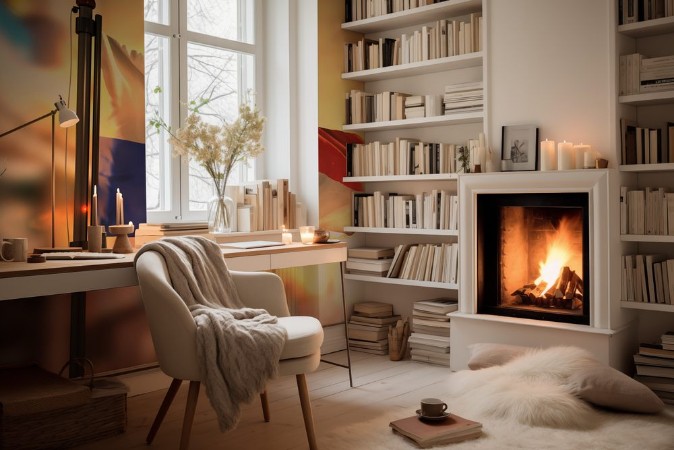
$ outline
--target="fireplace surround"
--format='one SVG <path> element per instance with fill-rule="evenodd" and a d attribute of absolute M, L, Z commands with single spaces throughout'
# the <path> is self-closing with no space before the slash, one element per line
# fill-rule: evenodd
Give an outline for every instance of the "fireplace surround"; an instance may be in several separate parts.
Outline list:
<path fill-rule="evenodd" d="M 632 345 L 636 340 L 636 330 L 633 312 L 620 309 L 619 229 L 615 225 L 619 219 L 618 176 L 609 169 L 590 169 L 586 170 L 542 172 L 511 172 L 462 175 L 459 182 L 460 234 L 459 238 L 460 260 L 459 310 L 451 314 L 452 328 L 451 366 L 454 371 L 466 368 L 470 353 L 470 344 L 492 342 L 535 347 L 548 347 L 556 345 L 574 345 L 588 350 L 600 361 L 624 371 L 631 365 Z M 585 221 L 583 243 L 584 248 L 583 279 L 583 299 L 587 298 L 586 311 L 579 322 L 554 320 L 544 315 L 528 314 L 497 314 L 481 305 L 494 304 L 500 294 L 498 289 L 484 289 L 485 261 L 478 263 L 480 252 L 484 250 L 485 240 L 494 239 L 493 230 L 497 222 L 487 216 L 480 216 L 478 205 L 488 198 L 504 198 L 508 196 L 524 198 L 531 196 L 538 198 L 535 208 L 557 208 L 555 197 L 580 198 L 578 206 Z M 559 223 L 553 213 L 552 224 Z"/>

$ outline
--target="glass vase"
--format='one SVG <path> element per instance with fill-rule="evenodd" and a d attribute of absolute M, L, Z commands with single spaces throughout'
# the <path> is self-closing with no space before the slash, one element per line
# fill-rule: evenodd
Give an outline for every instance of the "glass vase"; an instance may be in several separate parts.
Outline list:
<path fill-rule="evenodd" d="M 222 195 L 224 196 L 215 196 L 209 201 L 208 208 L 208 225 L 210 233 L 229 233 L 233 231 L 232 226 L 233 225 L 232 216 L 234 209 L 234 204 L 232 198 Z"/>

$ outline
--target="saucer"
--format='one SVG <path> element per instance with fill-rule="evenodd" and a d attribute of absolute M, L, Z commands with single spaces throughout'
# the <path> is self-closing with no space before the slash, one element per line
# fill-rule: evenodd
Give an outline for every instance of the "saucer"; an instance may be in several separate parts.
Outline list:
<path fill-rule="evenodd" d="M 443 412 L 442 415 L 438 416 L 423 416 L 420 409 L 415 411 L 419 419 L 423 421 L 436 422 L 440 422 L 445 420 L 449 417 L 449 413 L 447 412 Z"/>

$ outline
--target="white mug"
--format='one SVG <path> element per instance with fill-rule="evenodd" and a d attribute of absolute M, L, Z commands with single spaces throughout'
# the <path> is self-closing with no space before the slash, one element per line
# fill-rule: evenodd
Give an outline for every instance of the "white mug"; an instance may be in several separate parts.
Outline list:
<path fill-rule="evenodd" d="M 2 241 L 2 245 L 0 249 L 0 258 L 5 261 L 26 262 L 27 258 L 28 242 L 27 238 L 7 238 Z"/>

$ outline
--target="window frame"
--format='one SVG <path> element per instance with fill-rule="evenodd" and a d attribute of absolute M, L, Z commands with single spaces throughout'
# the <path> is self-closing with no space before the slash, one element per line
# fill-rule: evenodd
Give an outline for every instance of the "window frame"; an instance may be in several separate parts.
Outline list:
<path fill-rule="evenodd" d="M 255 101 L 259 109 L 263 101 L 262 89 L 264 81 L 262 66 L 263 57 L 261 45 L 264 37 L 262 29 L 262 9 L 261 0 L 251 0 L 253 4 L 253 18 L 247 17 L 248 26 L 253 26 L 253 43 L 241 42 L 188 30 L 187 23 L 187 0 L 169 0 L 168 25 L 144 20 L 144 35 L 150 34 L 169 39 L 169 73 L 171 84 L 168 95 L 169 103 L 168 125 L 175 129 L 183 124 L 188 114 L 187 107 L 180 102 L 187 97 L 188 92 L 187 77 L 188 73 L 187 52 L 188 43 L 210 46 L 233 52 L 251 56 L 253 60 L 255 95 Z M 164 159 L 170 159 L 170 168 L 166 175 L 170 180 L 170 200 L 168 210 L 146 210 L 148 223 L 155 223 L 185 221 L 201 221 L 207 219 L 207 211 L 189 211 L 189 160 L 185 157 L 173 156 L 171 146 L 167 147 L 171 155 Z M 260 161 L 254 161 L 254 173 L 256 180 L 261 177 L 262 165 Z M 238 89 L 240 100 L 246 93 L 239 84 Z M 240 84 L 242 79 L 241 74 L 238 78 Z"/>

